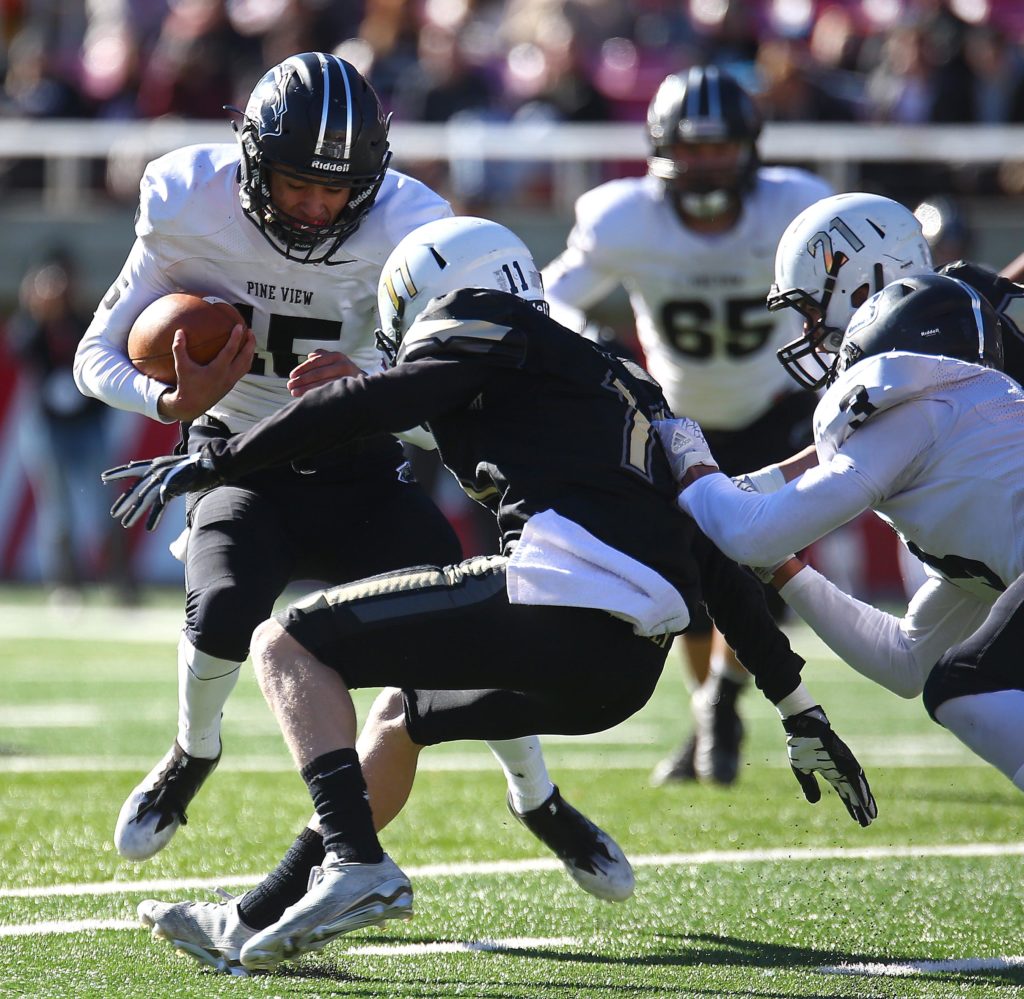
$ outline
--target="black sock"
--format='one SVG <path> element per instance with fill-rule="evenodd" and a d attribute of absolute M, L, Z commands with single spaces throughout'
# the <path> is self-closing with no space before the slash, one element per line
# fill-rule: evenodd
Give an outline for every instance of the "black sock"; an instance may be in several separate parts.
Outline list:
<path fill-rule="evenodd" d="M 326 852 L 335 854 L 344 862 L 379 863 L 384 855 L 376 835 L 365 782 L 355 748 L 332 751 L 320 756 L 302 768 L 301 775 L 307 785 L 320 821 Z"/>
<path fill-rule="evenodd" d="M 310 869 L 321 864 L 326 854 L 321 833 L 306 827 L 299 835 L 277 867 L 256 886 L 244 895 L 238 905 L 239 916 L 246 925 L 255 930 L 264 929 L 278 920 L 286 908 L 296 902 L 306 893 Z"/>

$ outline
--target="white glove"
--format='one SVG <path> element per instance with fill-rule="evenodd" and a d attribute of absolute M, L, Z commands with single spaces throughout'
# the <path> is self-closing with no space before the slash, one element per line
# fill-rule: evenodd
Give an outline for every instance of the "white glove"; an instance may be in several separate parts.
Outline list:
<path fill-rule="evenodd" d="M 684 476 L 689 469 L 696 465 L 704 465 L 717 468 L 717 463 L 712 456 L 699 424 L 691 418 L 653 421 L 653 425 L 657 432 L 676 481 L 681 484 Z"/>

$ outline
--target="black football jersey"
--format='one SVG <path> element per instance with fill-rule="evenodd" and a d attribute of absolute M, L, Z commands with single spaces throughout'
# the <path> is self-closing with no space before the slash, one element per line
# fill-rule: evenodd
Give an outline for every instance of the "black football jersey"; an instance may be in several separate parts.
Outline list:
<path fill-rule="evenodd" d="M 688 548 L 692 526 L 679 522 L 674 500 L 678 490 L 650 423 L 671 415 L 658 384 L 637 365 L 606 353 L 511 295 L 465 290 L 442 299 L 409 330 L 398 364 L 428 368 L 456 364 L 466 373 L 468 390 L 457 404 L 428 419 L 444 463 L 457 476 L 465 492 L 496 514 L 504 548 L 517 538 L 530 515 L 551 508 L 615 548 L 657 570 L 681 589 L 692 584 L 672 553 Z"/>
<path fill-rule="evenodd" d="M 216 469 L 232 480 L 262 466 L 303 459 L 345 441 L 381 431 L 396 432 L 425 423 L 435 435 L 441 459 L 469 495 L 495 513 L 504 550 L 517 539 L 530 516 L 551 508 L 600 539 L 656 571 L 676 587 L 690 606 L 702 599 L 729 642 L 772 701 L 792 691 L 802 662 L 773 623 L 757 580 L 722 555 L 676 505 L 677 486 L 651 423 L 672 415 L 656 382 L 635 363 L 615 357 L 545 316 L 529 303 L 503 292 L 468 289 L 434 300 L 406 332 L 395 367 L 376 374 L 340 380 L 313 390 L 241 435 L 209 445 Z"/>

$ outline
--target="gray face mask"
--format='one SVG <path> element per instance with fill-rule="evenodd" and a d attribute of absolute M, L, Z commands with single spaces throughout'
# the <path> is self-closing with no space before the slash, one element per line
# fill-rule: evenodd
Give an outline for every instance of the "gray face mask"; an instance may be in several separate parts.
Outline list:
<path fill-rule="evenodd" d="M 704 193 L 685 192 L 679 195 L 679 202 L 684 212 L 689 216 L 700 219 L 708 219 L 723 215 L 732 208 L 735 203 L 735 195 L 725 190 L 720 189 Z"/>

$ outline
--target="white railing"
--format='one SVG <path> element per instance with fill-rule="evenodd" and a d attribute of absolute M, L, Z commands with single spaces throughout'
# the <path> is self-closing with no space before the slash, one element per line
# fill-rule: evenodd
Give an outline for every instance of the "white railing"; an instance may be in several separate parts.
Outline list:
<path fill-rule="evenodd" d="M 555 166 L 556 192 L 562 204 L 586 187 L 593 165 L 605 161 L 641 161 L 648 153 L 642 123 L 584 124 L 543 123 L 515 125 L 485 124 L 433 125 L 395 122 L 391 133 L 396 165 L 437 160 L 455 163 L 468 160 L 549 162 Z M 1024 126 L 915 126 L 851 124 L 769 123 L 759 143 L 765 162 L 810 162 L 839 189 L 853 189 L 860 164 L 892 161 L 962 164 L 997 163 L 1006 160 L 1024 160 Z M 87 181 L 86 160 L 129 154 L 143 161 L 185 144 L 233 140 L 229 122 L 167 120 L 147 121 L 81 121 L 1 120 L 0 147 L 4 159 L 41 158 L 46 162 L 45 195 L 46 206 L 57 211 L 75 206 Z"/>

